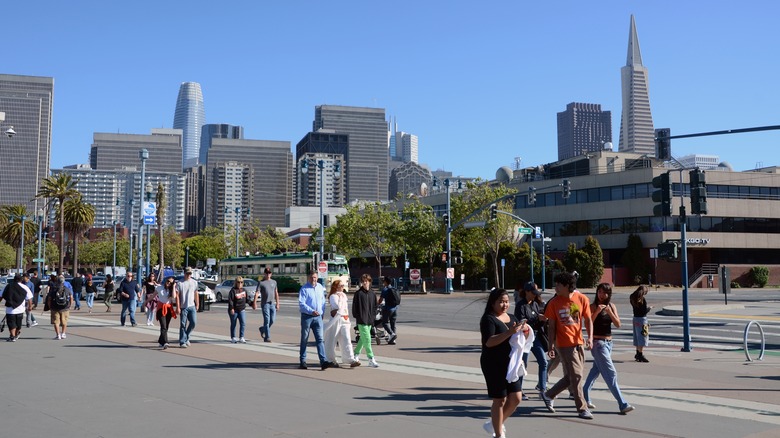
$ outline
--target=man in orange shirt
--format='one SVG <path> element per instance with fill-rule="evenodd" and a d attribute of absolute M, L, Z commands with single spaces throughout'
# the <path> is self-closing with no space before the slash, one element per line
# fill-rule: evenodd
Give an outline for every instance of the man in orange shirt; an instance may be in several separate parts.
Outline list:
<path fill-rule="evenodd" d="M 561 273 L 554 278 L 556 295 L 547 304 L 544 315 L 548 318 L 549 356 L 554 359 L 557 349 L 564 372 L 564 377 L 546 392 L 542 392 L 541 396 L 548 410 L 554 413 L 553 401 L 556 396 L 568 387 L 570 393 L 574 395 L 579 417 L 585 419 L 592 419 L 593 415 L 589 410 L 584 398 L 582 384 L 585 361 L 583 343 L 589 349 L 592 345 L 591 337 L 593 326 L 589 305 L 588 298 L 575 289 L 575 275 L 568 273 Z M 582 329 L 583 321 L 589 336 L 587 342 L 583 341 Z"/>

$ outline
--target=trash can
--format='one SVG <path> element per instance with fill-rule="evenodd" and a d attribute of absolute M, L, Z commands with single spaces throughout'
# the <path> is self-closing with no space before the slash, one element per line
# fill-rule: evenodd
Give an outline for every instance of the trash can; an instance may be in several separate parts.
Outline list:
<path fill-rule="evenodd" d="M 486 278 L 480 278 L 480 283 L 481 289 L 483 292 L 488 290 L 488 279 Z"/>
<path fill-rule="evenodd" d="M 199 292 L 198 297 L 198 312 L 202 312 L 206 310 L 206 294 L 200 294 Z"/>

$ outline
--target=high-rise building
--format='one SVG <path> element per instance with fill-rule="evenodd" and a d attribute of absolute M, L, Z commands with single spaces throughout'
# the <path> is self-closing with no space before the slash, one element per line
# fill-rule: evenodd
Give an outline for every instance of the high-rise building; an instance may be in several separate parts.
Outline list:
<path fill-rule="evenodd" d="M 604 149 L 606 143 L 612 143 L 611 111 L 601 111 L 601 104 L 575 103 L 568 103 L 565 111 L 557 113 L 558 147 L 558 160 L 561 160 L 581 155 L 587 152 L 592 152 Z"/>
<path fill-rule="evenodd" d="M 270 226 L 281 227 L 285 226 L 285 209 L 293 204 L 293 159 L 290 142 L 265 140 L 248 140 L 213 138 L 211 147 L 207 154 L 205 189 L 206 189 L 206 226 L 222 226 L 228 219 L 228 225 L 232 225 L 224 210 L 216 211 L 214 197 L 227 196 L 230 189 L 233 199 L 233 208 L 240 206 L 235 202 L 236 197 L 241 196 L 241 221 L 257 221 L 261 227 Z M 225 168 L 225 181 L 214 178 L 226 165 L 225 163 L 238 163 L 248 165 L 251 172 L 247 174 L 242 170 L 240 176 L 242 180 L 241 184 L 227 185 L 228 177 L 239 178 L 237 173 L 229 174 Z M 251 177 L 252 197 L 248 199 L 243 195 L 244 185 L 243 178 Z M 238 167 L 231 167 L 232 170 L 238 171 Z"/>
<path fill-rule="evenodd" d="M 295 198 L 297 206 L 320 206 L 320 186 L 323 190 L 324 206 L 329 207 L 340 207 L 345 204 L 347 180 L 345 171 L 350 137 L 346 134 L 338 134 L 331 130 L 321 130 L 306 134 L 296 146 L 296 173 Z M 322 179 L 318 167 L 321 160 L 323 164 Z M 305 161 L 308 165 L 307 173 L 302 171 Z M 336 170 L 340 171 L 337 178 Z"/>
<path fill-rule="evenodd" d="M 199 150 L 198 164 L 202 165 L 206 163 L 207 155 L 208 151 L 211 146 L 211 139 L 216 138 L 244 139 L 243 127 L 229 124 L 206 124 L 202 126 Z"/>
<path fill-rule="evenodd" d="M 139 154 L 142 149 L 147 149 L 149 156 L 146 163 L 146 170 L 154 172 L 170 172 L 179 173 L 183 170 L 180 166 L 182 154 L 182 131 L 178 129 L 152 129 L 151 135 L 129 134 L 94 133 L 90 154 L 90 168 L 97 170 L 109 170 L 120 169 L 127 166 L 140 166 L 140 159 Z"/>
<path fill-rule="evenodd" d="M 349 143 L 345 169 L 347 198 L 349 202 L 356 200 L 367 201 L 384 201 L 388 199 L 388 173 L 389 149 L 388 127 L 385 118 L 385 110 L 381 108 L 370 108 L 327 105 L 315 106 L 315 118 L 313 124 L 313 131 L 324 129 L 334 130 L 337 134 L 349 134 Z"/>
<path fill-rule="evenodd" d="M 185 211 L 185 231 L 193 233 L 199 233 L 206 225 L 206 213 L 207 209 L 206 202 L 206 166 L 202 164 L 184 170 L 186 178 Z"/>
<path fill-rule="evenodd" d="M 691 154 L 676 158 L 676 161 L 684 168 L 698 168 L 702 170 L 725 170 L 726 166 L 720 166 L 720 161 L 719 156 L 715 155 L 699 154 Z"/>
<path fill-rule="evenodd" d="M 33 215 L 39 203 L 34 198 L 43 179 L 49 175 L 51 144 L 51 128 L 54 78 L 48 77 L 26 76 L 1 74 L 0 79 L 0 112 L 5 112 L 5 121 L 0 120 L 0 126 L 5 132 L 11 125 L 16 133 L 11 139 L 4 135 L 0 139 L 0 156 L 5 164 L 0 174 L 0 205 L 13 204 L 25 204 Z"/>
<path fill-rule="evenodd" d="M 404 132 L 395 132 L 396 146 L 400 160 L 406 163 L 412 162 L 418 164 L 418 136 Z"/>
<path fill-rule="evenodd" d="M 182 146 L 183 146 L 182 169 L 196 165 L 199 157 L 201 140 L 201 127 L 206 124 L 204 102 L 200 84 L 195 82 L 183 82 L 180 87 L 176 105 L 173 126 L 176 129 L 181 129 L 183 133 Z"/>
<path fill-rule="evenodd" d="M 240 225 L 244 218 L 251 218 L 252 214 L 251 207 L 254 196 L 254 173 L 252 164 L 229 161 L 216 163 L 212 168 L 211 176 L 213 195 L 210 199 L 211 203 L 208 207 L 214 213 L 215 221 L 215 226 Z"/>
<path fill-rule="evenodd" d="M 622 100 L 622 110 L 619 143 L 619 151 L 643 154 L 650 156 L 655 156 L 654 130 L 649 98 L 648 69 L 643 65 L 634 18 L 631 14 L 627 59 L 626 65 L 621 68 Z"/>
<path fill-rule="evenodd" d="M 396 199 L 399 195 L 404 197 L 408 195 L 421 196 L 426 195 L 433 181 L 432 175 L 429 169 L 425 168 L 414 162 L 408 162 L 396 168 L 391 173 L 389 187 L 389 192 L 391 199 Z"/>

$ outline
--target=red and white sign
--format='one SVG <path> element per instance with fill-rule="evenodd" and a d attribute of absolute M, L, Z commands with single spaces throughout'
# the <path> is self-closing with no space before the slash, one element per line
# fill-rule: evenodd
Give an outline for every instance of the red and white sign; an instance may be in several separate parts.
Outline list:
<path fill-rule="evenodd" d="M 328 262 L 322 261 L 318 263 L 318 273 L 322 274 L 326 274 L 328 272 L 328 268 L 327 263 Z"/>
<path fill-rule="evenodd" d="M 418 284 L 420 280 L 421 276 L 420 270 L 418 269 L 410 269 L 409 272 L 409 277 L 413 285 L 414 284 Z"/>
<path fill-rule="evenodd" d="M 455 272 L 454 268 L 447 268 L 447 278 L 450 279 L 454 279 L 455 277 Z"/>

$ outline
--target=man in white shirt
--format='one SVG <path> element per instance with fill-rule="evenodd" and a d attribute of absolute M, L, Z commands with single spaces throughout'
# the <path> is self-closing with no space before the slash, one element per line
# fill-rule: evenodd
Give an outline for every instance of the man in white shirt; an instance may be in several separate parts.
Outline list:
<path fill-rule="evenodd" d="M 187 348 L 190 344 L 189 338 L 196 325 L 196 316 L 198 308 L 198 289 L 197 281 L 191 278 L 193 272 L 189 267 L 184 270 L 184 279 L 179 285 L 179 291 L 177 295 L 177 307 L 180 313 L 180 320 L 179 343 L 180 348 Z"/>
<path fill-rule="evenodd" d="M 9 335 L 8 342 L 16 342 L 19 336 L 25 311 L 30 309 L 32 300 L 32 292 L 26 285 L 22 283 L 22 275 L 16 274 L 12 282 L 7 285 L 3 292 L 2 297 L 5 301 L 6 309 L 6 320 L 9 330 Z"/>

